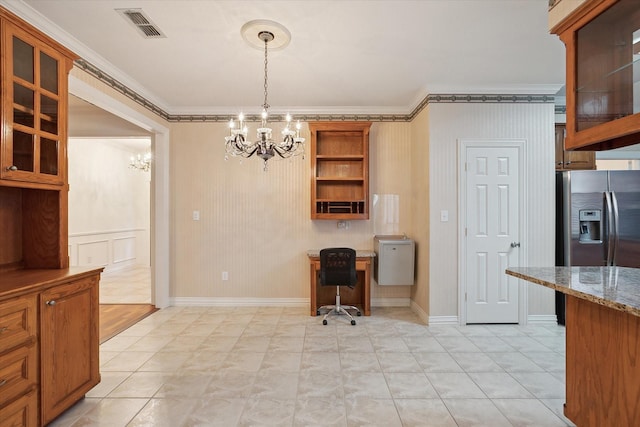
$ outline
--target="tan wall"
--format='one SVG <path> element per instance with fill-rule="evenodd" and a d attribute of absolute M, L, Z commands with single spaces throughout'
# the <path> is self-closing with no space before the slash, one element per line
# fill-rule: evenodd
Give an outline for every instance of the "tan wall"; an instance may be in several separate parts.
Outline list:
<path fill-rule="evenodd" d="M 348 230 L 337 229 L 337 221 L 310 220 L 310 159 L 270 160 L 268 172 L 262 171 L 262 160 L 254 158 L 240 160 L 236 158 L 225 159 L 223 139 L 229 129 L 224 123 L 181 123 L 171 125 L 171 153 L 172 261 L 171 293 L 172 297 L 229 298 L 309 298 L 309 271 L 306 250 L 331 246 L 349 246 L 359 249 L 373 249 L 373 221 L 351 221 Z M 411 223 L 411 175 L 406 165 L 410 162 L 410 125 L 406 123 L 374 123 L 371 130 L 370 143 L 370 179 L 371 193 L 382 192 L 400 194 L 400 229 L 408 230 Z M 378 287 L 374 282 L 371 299 L 390 298 L 409 298 L 410 287 Z M 192 216 L 194 209 L 200 212 L 200 221 L 193 221 Z M 221 280 L 223 270 L 229 273 L 229 281 Z"/>
<path fill-rule="evenodd" d="M 412 204 L 411 209 L 413 213 L 411 228 L 411 234 L 416 242 L 416 284 L 411 291 L 411 298 L 415 311 L 427 322 L 429 314 L 429 295 L 430 291 L 429 274 L 430 231 L 429 226 L 429 171 L 430 167 L 429 132 L 429 107 L 426 107 L 411 123 L 412 154 L 411 159 L 411 178 L 413 183 L 412 192 Z"/>

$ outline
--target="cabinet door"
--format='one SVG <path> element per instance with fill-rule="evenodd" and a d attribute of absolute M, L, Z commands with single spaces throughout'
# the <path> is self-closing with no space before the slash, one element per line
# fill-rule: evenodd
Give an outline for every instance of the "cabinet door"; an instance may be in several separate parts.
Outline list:
<path fill-rule="evenodd" d="M 555 129 L 555 136 L 556 170 L 593 170 L 596 168 L 595 161 L 595 151 L 565 151 L 565 146 L 566 128 L 564 124 L 556 124 Z"/>
<path fill-rule="evenodd" d="M 566 129 L 564 124 L 555 124 L 555 170 L 563 170 L 564 166 L 564 145 Z"/>
<path fill-rule="evenodd" d="M 98 288 L 98 276 L 75 281 L 49 289 L 40 295 L 41 325 L 41 396 L 42 422 L 46 424 L 82 397 L 88 391 L 100 381 L 99 369 Z"/>
<path fill-rule="evenodd" d="M 0 178 L 28 182 L 62 185 L 66 177 L 66 126 L 68 61 L 65 57 L 27 32 L 8 22 L 4 22 L 2 34 L 3 65 L 2 88 L 2 114 L 4 118 L 4 136 L 2 143 Z"/>

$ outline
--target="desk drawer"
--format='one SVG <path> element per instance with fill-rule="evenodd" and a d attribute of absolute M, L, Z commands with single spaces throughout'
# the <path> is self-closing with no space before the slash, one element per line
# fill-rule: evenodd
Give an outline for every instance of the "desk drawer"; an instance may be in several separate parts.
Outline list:
<path fill-rule="evenodd" d="M 36 296 L 26 296 L 0 302 L 0 353 L 27 342 L 35 340 L 36 330 L 36 310 L 37 306 L 36 301 Z"/>
<path fill-rule="evenodd" d="M 35 344 L 30 346 L 23 346 L 1 356 L 0 357 L 0 407 L 19 395 L 24 393 L 37 383 L 37 353 Z"/>

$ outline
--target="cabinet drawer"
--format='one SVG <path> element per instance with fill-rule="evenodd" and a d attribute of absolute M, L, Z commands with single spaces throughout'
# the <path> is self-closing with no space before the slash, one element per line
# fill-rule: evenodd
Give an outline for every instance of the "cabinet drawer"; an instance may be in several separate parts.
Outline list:
<path fill-rule="evenodd" d="M 4 407 L 0 406 L 0 427 L 31 427 L 39 425 L 38 424 L 37 392 L 33 391 L 22 396 Z"/>
<path fill-rule="evenodd" d="M 0 302 L 0 353 L 10 349 L 18 345 L 35 340 L 36 330 L 36 296 L 27 296 Z"/>
<path fill-rule="evenodd" d="M 35 345 L 20 347 L 6 354 L 0 356 L 0 406 L 5 404 L 26 391 L 37 383 L 37 353 Z"/>

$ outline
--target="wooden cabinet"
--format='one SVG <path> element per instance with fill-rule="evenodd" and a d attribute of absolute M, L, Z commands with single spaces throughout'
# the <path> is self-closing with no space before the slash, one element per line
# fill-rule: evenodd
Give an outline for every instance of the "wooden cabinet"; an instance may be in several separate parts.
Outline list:
<path fill-rule="evenodd" d="M 90 389 L 100 382 L 99 363 L 99 339 L 98 318 L 99 314 L 97 276 L 93 276 L 49 289 L 40 294 L 41 357 L 43 362 L 41 373 L 41 404 L 42 422 L 46 424 L 84 396 Z"/>
<path fill-rule="evenodd" d="M 74 403 L 99 382 L 98 287 L 100 269 L 69 269 L 68 244 L 67 113 L 67 78 L 75 55 L 26 23 L 0 7 L 0 316 L 0 426 L 36 426 L 46 424 Z"/>
<path fill-rule="evenodd" d="M 0 275 L 0 426 L 4 426 L 3 420 L 13 420 L 7 425 L 30 426 L 45 425 L 84 396 L 90 389 L 100 382 L 99 364 L 98 295 L 99 276 L 102 269 L 87 269 L 76 268 L 69 269 L 6 271 Z"/>
<path fill-rule="evenodd" d="M 564 144 L 566 132 L 565 124 L 555 124 L 555 148 L 556 170 L 592 170 L 596 169 L 595 158 L 595 151 L 569 151 L 565 150 Z"/>
<path fill-rule="evenodd" d="M 75 55 L 0 9 L 2 54 L 2 63 L 0 69 L 0 81 L 2 92 L 1 117 L 2 135 L 0 151 L 0 179 L 41 184 L 63 185 L 66 179 L 67 97 L 67 78 Z"/>
<path fill-rule="evenodd" d="M 369 138 L 370 122 L 310 122 L 309 126 L 311 138 L 311 219 L 331 219 L 338 220 L 369 219 Z"/>
<path fill-rule="evenodd" d="M 640 35 L 640 8 L 637 0 L 587 0 L 562 22 L 552 29 L 566 45 L 566 73 L 567 131 L 565 145 L 566 150 L 582 149 L 605 150 L 635 144 L 640 141 L 640 85 L 634 77 L 640 73 L 640 65 L 636 64 L 640 46 L 636 41 Z"/>
<path fill-rule="evenodd" d="M 35 296 L 20 296 L 0 303 L 0 426 L 35 426 L 37 422 L 37 401 L 35 393 L 38 383 L 37 318 L 37 305 Z"/>

